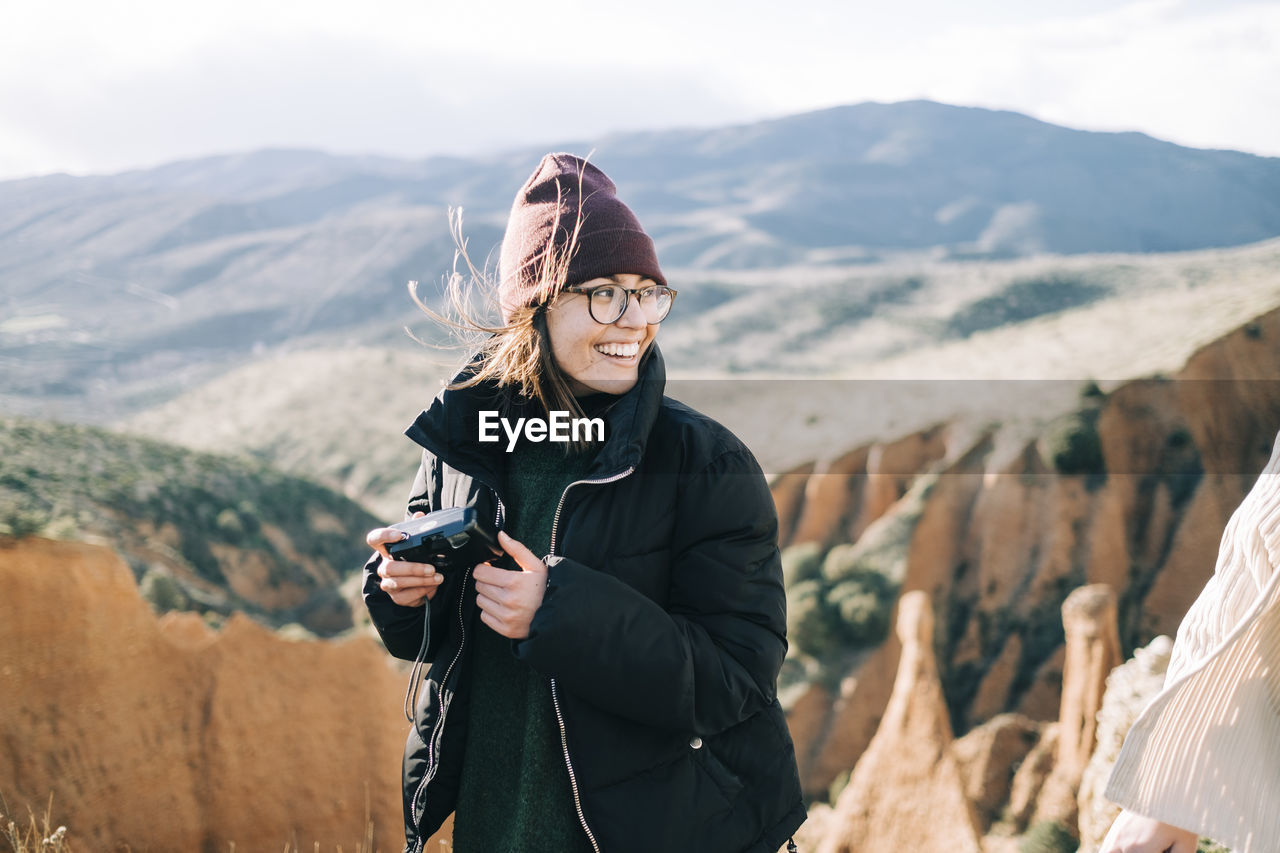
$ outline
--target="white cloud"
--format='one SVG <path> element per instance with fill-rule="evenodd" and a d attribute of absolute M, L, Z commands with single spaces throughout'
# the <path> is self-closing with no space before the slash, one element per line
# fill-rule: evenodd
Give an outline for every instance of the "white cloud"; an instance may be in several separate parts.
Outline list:
<path fill-rule="evenodd" d="M 1021 24 L 962 26 L 927 37 L 905 50 L 902 45 L 881 46 L 848 58 L 818 57 L 807 71 L 813 107 L 867 99 L 884 100 L 926 97 L 947 102 L 1019 110 L 1045 120 L 1085 129 L 1137 130 L 1192 146 L 1236 148 L 1280 156 L 1280 59 L 1280 5 L 1259 3 L 1197 9 L 1176 0 L 1134 3 L 1075 19 L 1050 19 Z M 786 93 L 774 93 L 774 101 L 782 108 Z"/>
<path fill-rule="evenodd" d="M 63 169 L 111 170 L 221 151 L 283 145 L 416 156 L 444 150 L 458 153 L 593 137 L 607 131 L 740 121 L 865 100 L 898 100 L 917 97 L 1023 111 L 1049 121 L 1090 129 L 1135 129 L 1185 144 L 1280 152 L 1280 5 L 1271 3 L 1144 0 L 1117 6 L 1107 0 L 1081 0 L 1070 17 L 1032 5 L 983 0 L 963 5 L 938 0 L 907 0 L 871 8 L 830 0 L 794 4 L 741 0 L 730 8 L 694 0 L 657 0 L 645 6 L 611 7 L 593 0 L 564 0 L 552 15 L 542 7 L 514 2 L 450 4 L 406 0 L 271 2 L 232 0 L 194 6 L 147 0 L 16 4 L 0 33 L 0 176 Z"/>
<path fill-rule="evenodd" d="M 13 173 L 51 168 L 117 170 L 188 157 L 271 146 L 318 148 L 331 151 L 383 153 L 412 158 L 441 152 L 464 153 L 593 137 L 604 131 L 729 121 L 744 109 L 689 78 L 663 70 L 638 72 L 626 67 L 598 67 L 585 77 L 564 64 L 531 66 L 440 51 L 418 54 L 370 41 L 314 35 L 304 38 L 245 37 L 230 47 L 195 49 L 161 70 L 130 69 L 99 76 L 91 88 L 61 87 L 55 98 L 35 87 L 0 85 L 0 168 Z"/>

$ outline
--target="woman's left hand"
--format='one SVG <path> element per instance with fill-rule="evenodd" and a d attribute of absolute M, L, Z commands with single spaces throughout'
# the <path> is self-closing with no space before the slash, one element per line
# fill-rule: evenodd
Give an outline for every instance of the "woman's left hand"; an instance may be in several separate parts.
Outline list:
<path fill-rule="evenodd" d="M 541 603 L 546 589 L 548 571 L 544 562 L 525 546 L 500 530 L 498 534 L 499 545 L 519 564 L 520 571 L 509 571 L 485 562 L 476 566 L 473 575 L 476 581 L 477 602 L 481 610 L 481 620 L 500 635 L 516 640 L 528 637 L 533 616 Z"/>
<path fill-rule="evenodd" d="M 1116 819 L 1099 848 L 1100 853 L 1195 853 L 1199 837 L 1197 833 L 1167 824 L 1125 809 Z"/>

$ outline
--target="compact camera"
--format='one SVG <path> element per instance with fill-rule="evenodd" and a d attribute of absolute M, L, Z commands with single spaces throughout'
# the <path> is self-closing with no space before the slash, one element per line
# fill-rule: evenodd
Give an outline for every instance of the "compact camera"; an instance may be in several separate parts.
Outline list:
<path fill-rule="evenodd" d="M 439 510 L 390 526 L 405 533 L 407 538 L 387 544 L 387 550 L 392 559 L 431 564 L 442 572 L 459 569 L 464 570 L 503 554 L 497 543 L 495 530 L 490 522 L 483 520 L 472 506 Z"/>

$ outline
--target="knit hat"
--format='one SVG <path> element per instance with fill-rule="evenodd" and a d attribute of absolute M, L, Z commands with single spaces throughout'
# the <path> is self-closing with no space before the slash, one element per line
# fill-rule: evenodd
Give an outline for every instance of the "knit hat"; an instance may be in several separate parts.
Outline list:
<path fill-rule="evenodd" d="M 499 297 L 504 320 L 518 307 L 533 306 L 554 296 L 562 287 L 609 275 L 634 273 L 665 285 L 652 240 L 643 230 L 635 215 L 616 195 L 616 186 L 599 168 L 572 154 L 555 153 L 546 155 L 515 197 L 501 249 Z M 548 246 L 554 239 L 554 259 L 561 262 L 576 227 L 578 231 L 565 279 L 543 282 Z"/>

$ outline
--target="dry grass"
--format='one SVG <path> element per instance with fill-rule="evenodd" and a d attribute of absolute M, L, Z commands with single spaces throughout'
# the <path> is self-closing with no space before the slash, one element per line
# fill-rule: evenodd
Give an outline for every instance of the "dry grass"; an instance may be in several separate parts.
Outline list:
<path fill-rule="evenodd" d="M 28 805 L 25 825 L 11 818 L 5 799 L 0 794 L 0 837 L 7 841 L 10 848 L 2 853 L 77 853 L 77 849 L 71 845 L 68 839 L 68 828 L 63 825 L 53 826 L 53 797 L 51 793 L 43 814 L 38 816 Z M 374 842 L 374 826 L 370 813 L 370 807 L 367 801 L 363 835 L 351 853 L 380 853 Z M 300 847 L 296 838 L 283 844 L 282 853 L 301 853 L 308 848 Z M 227 853 L 237 853 L 237 844 L 231 840 L 226 847 Z M 309 849 L 315 853 L 322 853 L 322 844 L 317 841 Z M 346 849 L 341 844 L 333 846 L 335 853 L 347 853 Z M 440 853 L 449 853 L 450 846 L 442 840 Z M 130 846 L 121 844 L 116 849 L 128 851 Z"/>
<path fill-rule="evenodd" d="M 53 826 L 52 815 L 52 793 L 43 815 L 38 817 L 28 805 L 25 827 L 8 815 L 9 809 L 2 796 L 0 796 L 0 832 L 8 843 L 12 853 L 71 853 L 73 849 L 67 840 L 68 830 L 66 826 Z"/>

